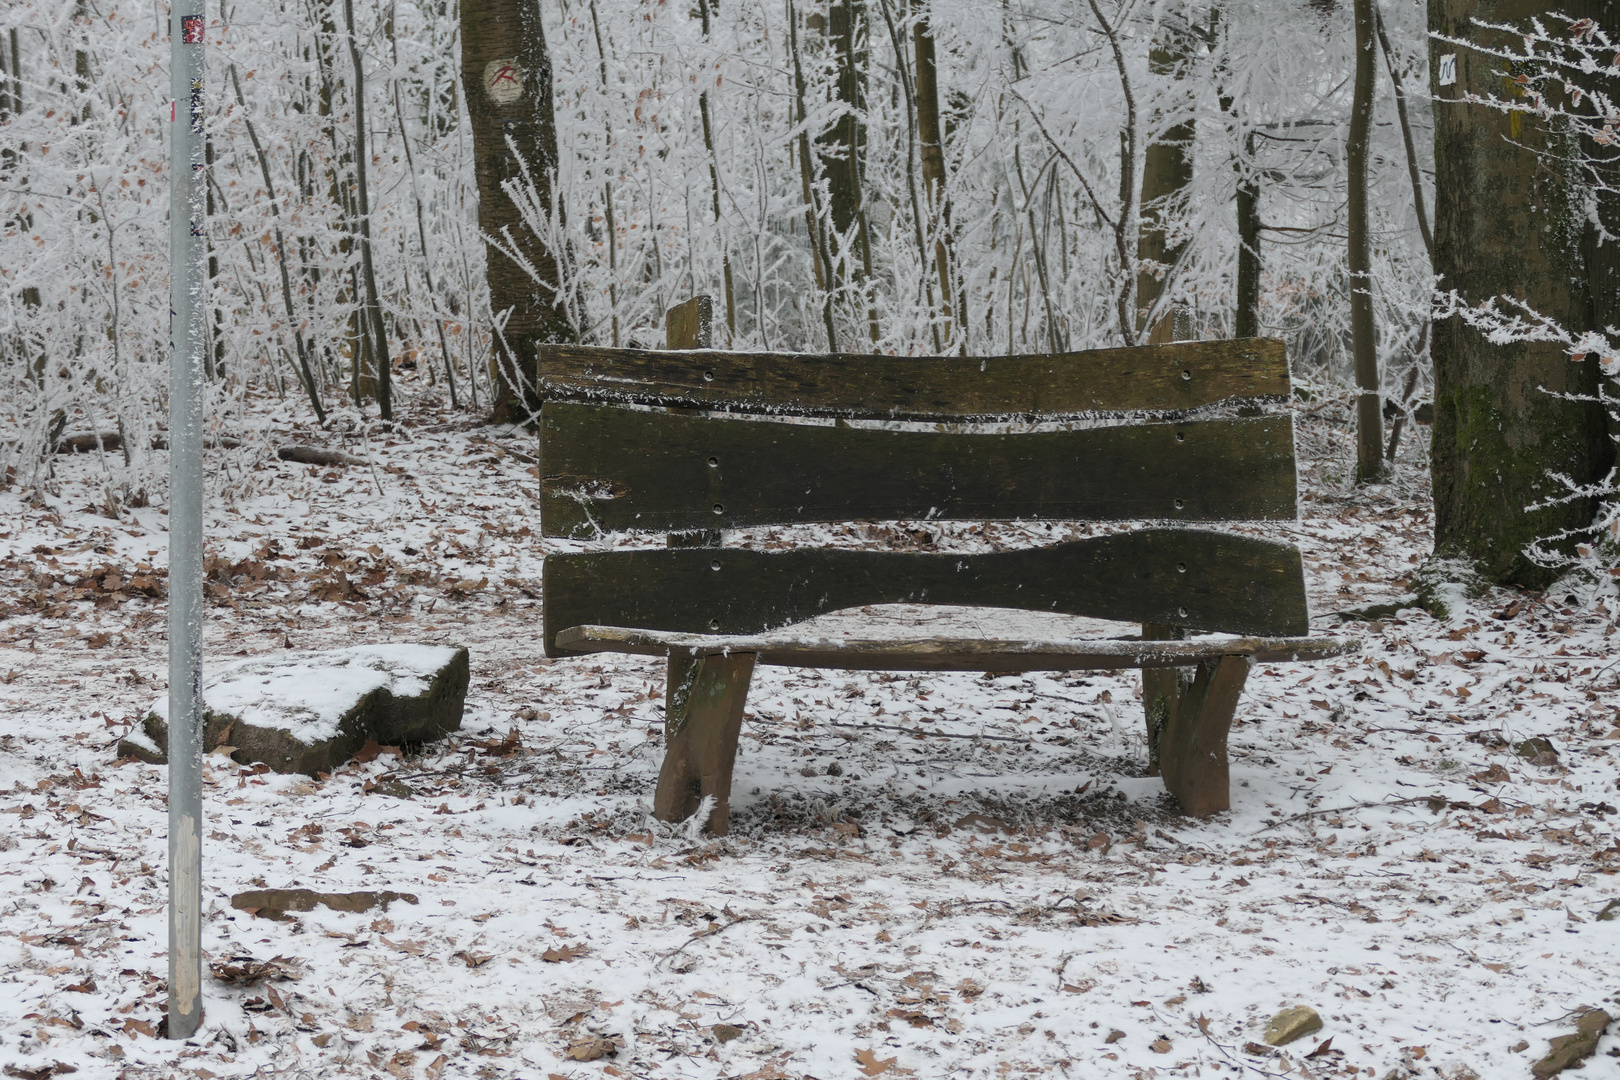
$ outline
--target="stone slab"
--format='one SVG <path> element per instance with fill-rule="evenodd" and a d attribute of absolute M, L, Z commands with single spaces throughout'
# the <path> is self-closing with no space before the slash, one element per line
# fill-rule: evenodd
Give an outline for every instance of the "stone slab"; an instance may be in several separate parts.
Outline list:
<path fill-rule="evenodd" d="M 338 768 L 371 739 L 380 744 L 410 748 L 444 736 L 460 727 L 469 679 L 469 654 L 465 648 L 417 644 L 388 644 L 296 653 L 245 660 L 224 667 L 204 678 L 204 752 L 226 751 L 239 764 L 265 763 L 276 772 L 313 775 Z M 143 721 L 118 744 L 118 754 L 157 764 L 167 763 L 167 696 L 156 700 Z"/>

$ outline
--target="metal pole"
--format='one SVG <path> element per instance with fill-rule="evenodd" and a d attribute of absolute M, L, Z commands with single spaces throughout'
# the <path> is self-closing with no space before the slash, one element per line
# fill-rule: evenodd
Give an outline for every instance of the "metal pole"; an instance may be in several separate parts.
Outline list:
<path fill-rule="evenodd" d="M 201 1018 L 201 707 L 200 666 L 203 617 L 202 498 L 202 426 L 206 308 L 203 95 L 205 18 L 203 0 L 172 0 L 171 16 L 172 121 L 171 166 L 171 360 L 170 364 L 169 653 L 169 927 L 168 1036 L 182 1040 L 195 1034 Z"/>

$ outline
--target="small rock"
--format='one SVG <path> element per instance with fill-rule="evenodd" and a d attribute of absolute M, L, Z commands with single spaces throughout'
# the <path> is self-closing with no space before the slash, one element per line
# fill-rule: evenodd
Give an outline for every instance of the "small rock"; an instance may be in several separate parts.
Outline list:
<path fill-rule="evenodd" d="M 1529 1041 L 1521 1040 L 1509 1048 L 1511 1053 L 1520 1053 L 1529 1048 Z"/>
<path fill-rule="evenodd" d="M 1105 1040 L 1105 1044 L 1114 1044 L 1125 1038 L 1126 1034 L 1123 1030 L 1113 1029 L 1109 1033 Z"/>
<path fill-rule="evenodd" d="M 825 775 L 834 777 L 843 775 L 843 768 L 839 762 L 833 761 L 826 766 L 825 771 Z"/>
<path fill-rule="evenodd" d="M 1323 1023 L 1318 1013 L 1308 1006 L 1299 1005 L 1281 1011 L 1272 1018 L 1267 1025 L 1264 1036 L 1265 1044 L 1272 1046 L 1285 1045 L 1311 1033 L 1321 1030 Z"/>
<path fill-rule="evenodd" d="M 1559 1036 L 1552 1039 L 1549 1054 L 1532 1066 L 1532 1075 L 1539 1080 L 1544 1080 L 1567 1069 L 1582 1067 L 1582 1063 L 1595 1052 L 1599 1040 L 1613 1019 L 1607 1012 L 1593 1007 L 1581 1013 L 1576 1022 L 1576 1030 L 1571 1034 Z"/>
<path fill-rule="evenodd" d="M 1601 910 L 1595 916 L 1595 921 L 1614 921 L 1620 918 L 1620 898 L 1609 900 Z"/>
<path fill-rule="evenodd" d="M 368 783 L 364 789 L 365 793 L 378 793 L 402 800 L 408 800 L 414 798 L 415 790 L 402 781 L 385 779 L 372 783 Z"/>
<path fill-rule="evenodd" d="M 741 1037 L 746 1033 L 743 1028 L 729 1024 L 722 1023 L 713 1025 L 710 1030 L 716 1042 L 723 1044 Z"/>
<path fill-rule="evenodd" d="M 1549 766 L 1558 764 L 1559 759 L 1557 751 L 1548 739 L 1536 737 L 1521 741 L 1515 748 L 1516 755 L 1532 764 L 1540 766 Z"/>
<path fill-rule="evenodd" d="M 407 748 L 442 737 L 460 727 L 469 678 L 468 653 L 465 648 L 412 644 L 384 644 L 256 658 L 228 665 L 207 677 L 203 689 L 203 752 L 221 751 L 240 764 L 263 762 L 276 772 L 315 775 L 336 770 L 372 740 L 381 746 Z M 167 763 L 167 695 L 155 702 L 143 721 L 119 743 L 117 753 L 156 764 Z"/>

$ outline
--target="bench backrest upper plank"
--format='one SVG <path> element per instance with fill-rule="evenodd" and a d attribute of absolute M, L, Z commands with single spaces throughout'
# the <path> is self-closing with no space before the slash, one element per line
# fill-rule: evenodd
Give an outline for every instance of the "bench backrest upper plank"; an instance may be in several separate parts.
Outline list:
<path fill-rule="evenodd" d="M 1291 519 L 1297 514 L 1292 421 L 1287 415 L 1010 434 L 978 434 L 864 429 L 679 415 L 609 406 L 548 403 L 541 414 L 542 534 L 583 537 L 618 531 L 673 531 L 832 521 L 915 519 L 992 520 L 1166 520 L 1192 522 Z"/>
<path fill-rule="evenodd" d="M 1203 530 L 1157 528 L 1069 542 L 1046 547 L 977 554 L 916 553 L 841 549 L 750 550 L 740 549 L 669 549 L 550 555 L 545 564 L 544 644 L 548 655 L 558 655 L 554 635 L 572 625 L 595 624 L 689 633 L 754 634 L 794 624 L 832 611 L 871 604 L 914 603 L 1007 607 L 1258 636 L 1301 635 L 1309 631 L 1301 556 L 1291 545 Z"/>
<path fill-rule="evenodd" d="M 539 345 L 537 377 L 545 400 L 587 400 L 827 417 L 936 421 L 1058 418 L 1102 411 L 1184 411 L 1235 398 L 1287 397 L 1290 386 L 1284 342 L 1272 339 L 1238 339 L 1042 355 L 1003 357 L 902 357 L 862 354 L 784 354 L 711 351 L 645 351 L 566 345 Z"/>

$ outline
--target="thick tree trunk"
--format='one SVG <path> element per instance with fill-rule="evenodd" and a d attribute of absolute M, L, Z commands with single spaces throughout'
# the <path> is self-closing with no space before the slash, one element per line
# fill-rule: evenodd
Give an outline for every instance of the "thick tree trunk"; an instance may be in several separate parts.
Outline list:
<path fill-rule="evenodd" d="M 1357 480 L 1364 483 L 1380 480 L 1384 472 L 1380 379 L 1372 298 L 1371 255 L 1368 215 L 1368 162 L 1376 76 L 1375 55 L 1375 0 L 1355 0 L 1354 7 L 1356 65 L 1351 119 L 1347 139 L 1347 221 L 1352 347 L 1357 388 Z"/>
<path fill-rule="evenodd" d="M 1453 317 L 1435 324 L 1432 344 L 1436 389 L 1432 454 L 1437 556 L 1467 559 L 1493 581 L 1542 588 L 1555 574 L 1525 558 L 1524 549 L 1532 540 L 1592 523 L 1596 507 L 1588 500 L 1531 510 L 1526 508 L 1562 491 L 1550 472 L 1584 484 L 1601 479 L 1613 457 L 1601 407 L 1554 396 L 1596 393 L 1598 372 L 1592 363 L 1572 363 L 1557 343 L 1492 344 Z M 1435 81 L 1435 268 L 1445 289 L 1455 289 L 1472 305 L 1503 295 L 1516 297 L 1572 330 L 1586 329 L 1591 313 L 1582 248 L 1584 225 L 1572 172 L 1561 172 L 1555 155 L 1537 160 L 1536 148 L 1562 152 L 1561 140 L 1535 119 L 1463 103 L 1465 93 L 1504 92 L 1501 61 L 1436 41 L 1431 44 L 1431 79 Z M 1568 8 L 1532 0 L 1430 0 L 1430 31 L 1491 45 L 1496 35 L 1478 29 L 1470 19 L 1514 22 Z M 1456 83 L 1438 86 L 1441 55 L 1455 53 Z"/>
<path fill-rule="evenodd" d="M 492 247 L 487 249 L 486 273 L 493 311 L 511 311 L 495 361 L 500 365 L 495 416 L 517 420 L 538 403 L 519 397 L 533 392 L 535 344 L 576 341 L 578 335 L 568 316 L 561 256 L 524 224 L 518 208 L 502 189 L 502 181 L 520 179 L 520 157 L 535 187 L 538 204 L 549 206 L 558 156 L 553 100 L 553 76 L 538 3 L 515 0 L 463 0 L 461 7 L 462 75 L 472 132 L 479 200 L 478 223 L 484 235 L 500 238 L 506 231 L 511 246 L 539 273 L 538 283 L 513 259 Z"/>

